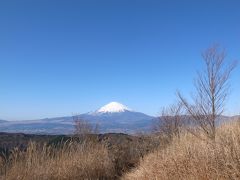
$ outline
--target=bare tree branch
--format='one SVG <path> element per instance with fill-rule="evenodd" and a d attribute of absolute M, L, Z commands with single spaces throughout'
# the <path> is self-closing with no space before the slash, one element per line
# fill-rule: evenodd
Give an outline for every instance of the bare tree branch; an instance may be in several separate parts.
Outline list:
<path fill-rule="evenodd" d="M 183 105 L 181 103 L 177 103 L 172 105 L 167 108 L 163 108 L 161 114 L 161 115 L 155 123 L 153 128 L 154 132 L 160 133 L 161 134 L 165 136 L 170 140 L 174 137 L 179 137 L 180 135 L 181 130 L 184 123 L 183 109 Z"/>
<path fill-rule="evenodd" d="M 196 93 L 193 99 L 193 103 L 191 106 L 188 101 L 178 92 L 177 95 L 184 106 L 186 110 L 191 117 L 192 121 L 198 126 L 198 129 L 205 133 L 208 138 L 215 140 L 216 130 L 216 121 L 222 114 L 224 112 L 225 102 L 229 94 L 229 90 L 230 86 L 229 81 L 231 73 L 237 65 L 237 61 L 229 65 L 225 65 L 226 63 L 226 55 L 225 51 L 219 51 L 218 46 L 213 46 L 205 51 L 202 55 L 205 65 L 205 70 L 197 73 L 197 78 L 195 84 Z"/>
<path fill-rule="evenodd" d="M 81 118 L 77 115 L 75 116 L 73 116 L 74 124 L 74 130 L 75 128 L 74 134 L 79 137 L 84 138 L 86 138 L 88 135 L 95 134 L 99 133 L 99 128 L 98 124 L 95 125 L 91 124 L 87 121 Z"/>

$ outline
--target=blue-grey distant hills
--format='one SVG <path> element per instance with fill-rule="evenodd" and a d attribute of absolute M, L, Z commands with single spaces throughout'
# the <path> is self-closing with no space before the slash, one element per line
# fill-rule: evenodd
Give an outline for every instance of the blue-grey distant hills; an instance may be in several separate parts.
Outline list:
<path fill-rule="evenodd" d="M 91 124 L 98 124 L 100 133 L 115 132 L 128 133 L 145 132 L 150 130 L 152 126 L 153 120 L 156 118 L 142 113 L 133 111 L 125 106 L 121 104 L 116 102 L 112 102 L 104 106 L 98 110 L 93 112 L 78 115 L 78 118 L 88 121 Z M 44 119 L 19 121 L 0 121 L 0 132 L 19 132 L 23 133 L 46 134 L 70 134 L 74 132 L 74 119 L 71 115 L 66 117 L 48 118 Z"/>
<path fill-rule="evenodd" d="M 0 118 L 0 123 L 8 122 L 5 120 L 1 120 Z"/>
<path fill-rule="evenodd" d="M 72 116 L 49 118 L 36 120 L 10 121 L 0 120 L 0 132 L 19 132 L 23 133 L 44 134 L 72 134 L 74 131 L 74 122 L 76 118 L 84 120 L 88 122 L 93 125 L 98 124 L 100 133 L 107 133 L 111 132 L 120 133 L 126 133 L 130 134 L 138 132 L 149 132 L 152 128 L 153 124 L 157 117 L 150 116 L 140 112 L 136 112 L 117 102 L 113 102 L 104 106 L 96 111 L 79 115 L 74 117 Z M 231 120 L 239 119 L 240 116 L 229 117 L 225 116 L 221 116 L 217 122 L 218 125 Z"/>

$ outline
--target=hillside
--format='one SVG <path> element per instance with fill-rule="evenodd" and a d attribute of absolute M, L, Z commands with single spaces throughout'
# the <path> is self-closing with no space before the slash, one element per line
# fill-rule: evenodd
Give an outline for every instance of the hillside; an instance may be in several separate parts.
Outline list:
<path fill-rule="evenodd" d="M 172 142 L 166 148 L 158 150 L 145 156 L 137 168 L 126 174 L 122 179 L 125 180 L 140 180 L 157 179 L 161 180 L 184 179 L 204 179 L 208 180 L 215 179 L 221 179 L 225 180 L 232 179 L 240 179 L 240 168 L 239 164 L 240 160 L 240 134 L 239 136 L 240 126 L 239 122 L 234 122 L 217 127 L 217 134 L 215 142 L 207 141 L 203 141 L 204 134 L 199 134 L 195 136 L 189 132 L 185 132 L 181 134 L 180 138 L 174 138 Z"/>
<path fill-rule="evenodd" d="M 2 122 L 0 128 L 0 132 L 23 133 L 46 134 L 72 134 L 74 130 L 74 121 L 77 119 L 81 119 L 85 120 L 94 125 L 98 124 L 100 133 L 125 133 L 132 134 L 138 132 L 146 132 L 150 130 L 153 122 L 154 117 L 145 114 L 140 112 L 136 112 L 119 103 L 115 102 L 111 102 L 95 111 L 74 116 L 59 117 L 53 118 L 48 118 L 36 120 L 22 121 L 14 121 Z"/>

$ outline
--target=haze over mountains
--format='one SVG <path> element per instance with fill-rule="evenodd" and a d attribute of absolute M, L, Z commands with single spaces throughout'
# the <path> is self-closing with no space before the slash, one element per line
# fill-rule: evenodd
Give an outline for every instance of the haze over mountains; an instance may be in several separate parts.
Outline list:
<path fill-rule="evenodd" d="M 101 133 L 114 132 L 129 133 L 133 133 L 137 131 L 150 131 L 153 121 L 156 118 L 140 112 L 136 112 L 130 109 L 126 106 L 122 104 L 116 102 L 112 102 L 93 112 L 78 115 L 78 117 L 87 121 L 92 124 L 98 124 Z M 69 134 L 73 133 L 74 129 L 74 118 L 71 116 L 67 116 L 65 117 L 61 117 L 41 119 L 37 120 L 23 121 L 0 121 L 1 125 L 0 126 L 0 131 L 5 132 L 21 132 L 26 133 L 49 134 Z"/>
<path fill-rule="evenodd" d="M 134 111 L 130 109 L 126 106 L 117 102 L 112 102 L 94 111 L 78 115 L 77 117 L 86 121 L 93 125 L 98 124 L 100 133 L 107 133 L 111 132 L 118 133 L 126 133 L 130 134 L 138 132 L 147 132 L 151 130 L 153 124 L 157 117 L 150 116 L 143 113 Z M 40 134 L 72 134 L 74 131 L 74 121 L 75 117 L 71 116 L 64 117 L 49 118 L 34 120 L 10 121 L 0 120 L 0 132 L 12 132 Z M 225 122 L 230 119 L 237 119 L 238 116 L 231 117 L 223 116 L 219 119 L 218 124 Z"/>

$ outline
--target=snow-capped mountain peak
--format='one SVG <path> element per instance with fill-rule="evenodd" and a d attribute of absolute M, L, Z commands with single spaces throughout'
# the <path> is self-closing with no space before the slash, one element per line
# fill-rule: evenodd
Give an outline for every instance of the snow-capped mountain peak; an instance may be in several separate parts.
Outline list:
<path fill-rule="evenodd" d="M 120 112 L 131 111 L 129 108 L 122 104 L 117 102 L 112 102 L 102 107 L 98 110 L 97 109 L 97 113 L 116 113 Z"/>

